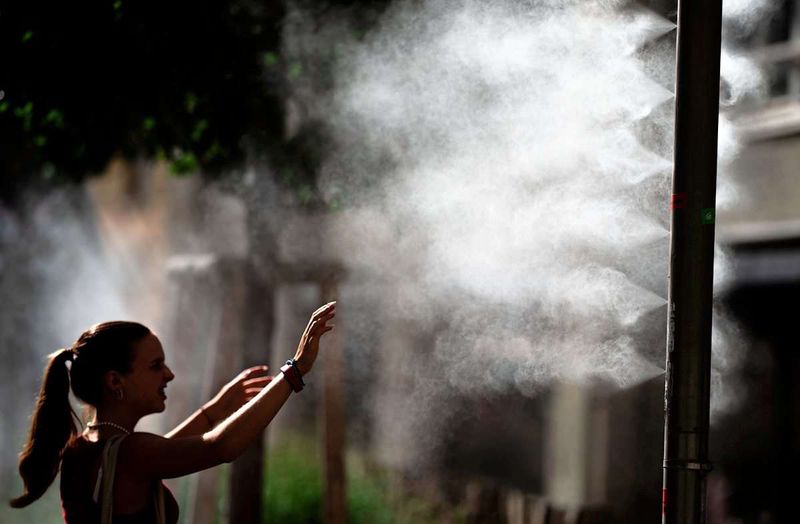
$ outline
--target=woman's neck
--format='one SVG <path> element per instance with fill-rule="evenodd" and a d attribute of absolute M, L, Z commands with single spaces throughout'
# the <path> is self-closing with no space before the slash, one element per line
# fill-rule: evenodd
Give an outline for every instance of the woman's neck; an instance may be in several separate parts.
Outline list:
<path fill-rule="evenodd" d="M 101 435 L 111 435 L 119 433 L 132 433 L 140 418 L 129 411 L 115 407 L 111 408 L 105 407 L 101 407 L 96 410 L 94 419 L 89 424 L 89 429 L 96 429 Z"/>

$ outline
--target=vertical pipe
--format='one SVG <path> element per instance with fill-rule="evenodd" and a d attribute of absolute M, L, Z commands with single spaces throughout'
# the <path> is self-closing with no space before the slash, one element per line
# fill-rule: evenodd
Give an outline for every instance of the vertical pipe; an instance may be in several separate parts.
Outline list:
<path fill-rule="evenodd" d="M 678 15 L 675 115 L 675 136 L 669 283 L 669 303 L 665 392 L 665 442 L 663 480 L 662 524 L 705 523 L 705 479 L 711 465 L 708 458 L 711 335 L 715 204 L 722 0 L 679 0 Z"/>

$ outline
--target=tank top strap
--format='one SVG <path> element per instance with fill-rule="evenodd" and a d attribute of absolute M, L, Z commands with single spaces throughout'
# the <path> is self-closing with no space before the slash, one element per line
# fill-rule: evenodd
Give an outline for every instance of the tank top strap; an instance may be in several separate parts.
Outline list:
<path fill-rule="evenodd" d="M 101 513 L 100 518 L 100 524 L 111 524 L 113 512 L 113 490 L 118 454 L 120 446 L 126 435 L 114 435 L 107 440 L 103 448 L 101 464 L 95 489 L 95 495 L 100 494 L 102 498 L 99 501 Z"/>
<path fill-rule="evenodd" d="M 155 482 L 155 490 L 154 495 L 156 524 L 166 524 L 166 515 L 165 502 L 164 487 L 161 481 Z"/>
<path fill-rule="evenodd" d="M 113 508 L 113 488 L 119 449 L 126 435 L 114 435 L 107 440 L 103 448 L 101 464 L 98 474 L 94 492 L 95 502 L 99 502 L 100 510 L 100 524 L 112 524 Z M 155 524 L 166 524 L 166 517 L 164 487 L 161 481 L 154 483 L 153 497 L 155 514 Z M 102 497 L 99 501 L 98 494 Z"/>

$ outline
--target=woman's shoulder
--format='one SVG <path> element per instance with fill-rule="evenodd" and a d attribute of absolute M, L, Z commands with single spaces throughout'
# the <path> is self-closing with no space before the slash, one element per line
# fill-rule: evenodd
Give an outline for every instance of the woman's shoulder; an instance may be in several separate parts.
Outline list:
<path fill-rule="evenodd" d="M 78 436 L 70 441 L 63 451 L 61 467 L 60 490 L 63 508 L 67 522 L 94 522 L 86 516 L 93 515 L 92 496 L 92 483 L 100 464 L 100 454 L 98 444 L 82 436 Z"/>
<path fill-rule="evenodd" d="M 62 461 L 61 466 L 62 476 L 72 477 L 78 471 L 90 468 L 100 462 L 102 446 L 99 441 L 92 441 L 81 435 L 71 440 L 64 449 L 62 453 Z"/>
<path fill-rule="evenodd" d="M 91 454 L 100 448 L 100 441 L 91 440 L 85 435 L 79 435 L 69 441 L 63 451 L 63 459 L 67 459 L 78 456 L 82 456 L 86 454 Z"/>
<path fill-rule="evenodd" d="M 91 434 L 83 433 L 73 438 L 69 441 L 64 449 L 64 453 L 87 453 L 96 452 L 103 449 L 104 445 L 113 437 L 102 439 L 98 438 Z M 135 440 L 143 435 L 152 435 L 148 433 L 139 432 L 135 432 L 128 435 L 121 435 L 123 439 L 122 444 L 131 440 Z"/>
<path fill-rule="evenodd" d="M 84 464 L 98 462 L 102 457 L 104 447 L 109 442 L 110 438 L 103 439 L 99 439 L 92 435 L 82 434 L 72 439 L 63 450 L 62 459 L 62 468 L 67 467 L 68 469 L 71 464 Z M 144 433 L 135 432 L 129 435 L 123 436 L 120 443 L 120 456 L 127 455 L 127 448 L 145 435 L 149 435 Z"/>

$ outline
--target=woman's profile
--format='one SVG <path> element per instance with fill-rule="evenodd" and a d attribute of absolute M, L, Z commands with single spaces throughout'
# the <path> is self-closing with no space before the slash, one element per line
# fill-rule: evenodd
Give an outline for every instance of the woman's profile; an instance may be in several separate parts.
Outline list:
<path fill-rule="evenodd" d="M 315 311 L 301 337 L 295 354 L 274 378 L 266 375 L 266 366 L 257 366 L 243 371 L 190 417 L 164 436 L 134 431 L 139 420 L 146 415 L 164 411 L 167 385 L 175 378 L 166 363 L 160 341 L 148 328 L 135 322 L 117 321 L 99 324 L 84 332 L 71 347 L 53 354 L 46 368 L 32 419 L 29 437 L 20 455 L 19 469 L 24 485 L 24 493 L 10 502 L 12 507 L 25 507 L 41 497 L 61 470 L 61 496 L 64 519 L 67 524 L 115 523 L 157 523 L 174 524 L 178 518 L 178 505 L 162 480 L 186 475 L 233 460 L 258 438 L 292 393 L 303 388 L 303 376 L 311 370 L 318 354 L 320 338 L 334 327 L 328 324 L 335 316 L 335 303 L 331 302 Z M 69 400 L 70 387 L 76 397 L 94 409 L 94 418 L 81 433 Z"/>

